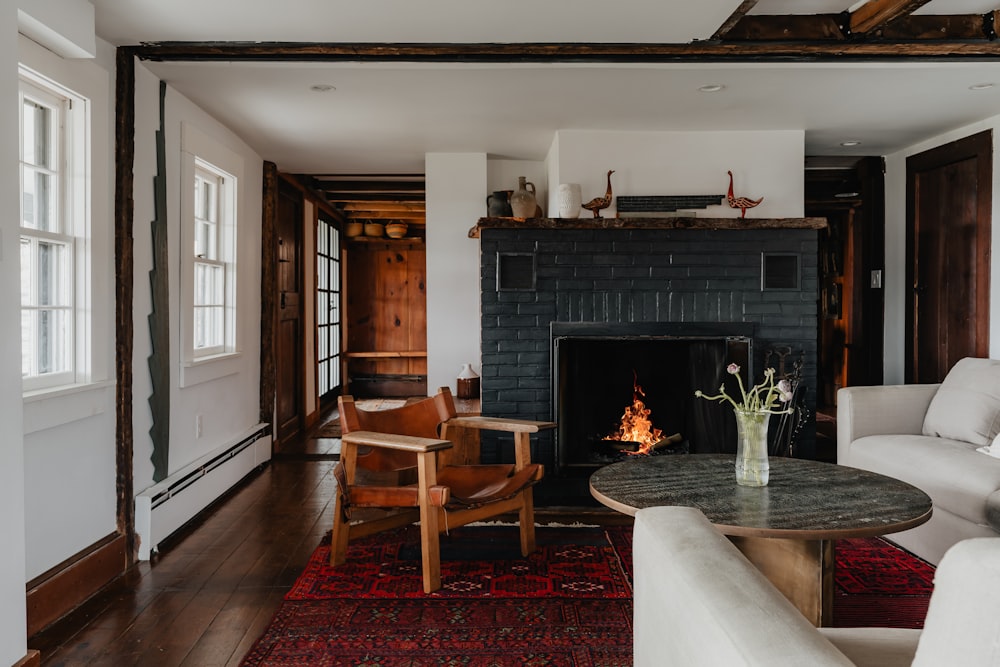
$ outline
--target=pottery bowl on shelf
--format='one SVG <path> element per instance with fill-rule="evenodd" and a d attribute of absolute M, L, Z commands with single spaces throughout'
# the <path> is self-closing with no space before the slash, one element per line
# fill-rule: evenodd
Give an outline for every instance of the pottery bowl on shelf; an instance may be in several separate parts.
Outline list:
<path fill-rule="evenodd" d="M 383 236 L 384 232 L 384 225 L 381 223 L 372 223 L 370 222 L 365 224 L 364 228 L 364 232 L 366 236 L 373 237 L 379 237 Z"/>
<path fill-rule="evenodd" d="M 406 234 L 409 226 L 405 223 L 399 222 L 393 222 L 395 223 L 390 223 L 385 226 L 385 232 L 388 237 L 395 239 L 403 238 Z"/>

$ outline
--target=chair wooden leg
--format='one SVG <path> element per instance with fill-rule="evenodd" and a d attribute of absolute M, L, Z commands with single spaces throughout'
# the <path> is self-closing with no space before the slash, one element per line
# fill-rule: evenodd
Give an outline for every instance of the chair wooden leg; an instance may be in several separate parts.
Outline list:
<path fill-rule="evenodd" d="M 519 514 L 521 550 L 523 556 L 527 556 L 536 550 L 534 516 L 533 497 L 532 488 L 526 488 L 521 492 L 522 496 L 522 504 Z"/>
<path fill-rule="evenodd" d="M 331 567 L 346 563 L 347 548 L 349 540 L 350 526 L 348 522 L 344 520 L 340 502 L 339 494 L 335 501 L 334 512 L 334 520 L 331 537 L 330 558 L 330 563 Z"/>
<path fill-rule="evenodd" d="M 519 512 L 520 534 L 522 555 L 526 556 L 534 552 L 536 547 L 535 540 L 533 495 L 532 490 L 529 486 L 521 491 L 522 506 Z M 530 462 L 530 435 L 526 432 L 514 432 L 515 455 L 518 469 L 522 468 Z"/>
<path fill-rule="evenodd" d="M 421 544 L 423 589 L 426 594 L 441 588 L 440 559 L 439 508 L 431 505 L 429 488 L 436 484 L 436 460 L 433 452 L 418 455 L 418 474 Z"/>

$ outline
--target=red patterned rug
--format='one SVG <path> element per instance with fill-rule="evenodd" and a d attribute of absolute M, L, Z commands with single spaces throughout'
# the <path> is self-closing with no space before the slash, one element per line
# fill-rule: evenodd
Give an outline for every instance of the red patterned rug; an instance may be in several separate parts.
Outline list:
<path fill-rule="evenodd" d="M 538 550 L 526 559 L 520 556 L 516 528 L 507 526 L 463 527 L 442 538 L 442 589 L 428 595 L 421 591 L 419 537 L 413 526 L 351 543 L 347 566 L 328 568 L 328 538 L 315 552 L 265 632 L 241 663 L 245 667 L 364 665 L 561 666 L 630 665 L 632 636 L 631 535 L 630 528 L 538 528 Z M 835 626 L 921 627 L 931 588 L 933 567 L 880 539 L 838 541 L 835 608 Z"/>
<path fill-rule="evenodd" d="M 540 528 L 536 531 L 537 551 L 527 558 L 521 558 L 517 528 L 508 526 L 464 527 L 442 537 L 442 589 L 428 595 L 422 592 L 418 530 L 412 526 L 351 543 L 346 566 L 330 569 L 328 539 L 317 549 L 265 632 L 241 663 L 247 667 L 273 667 L 355 665 L 449 665 L 502 667 L 508 665 L 624 666 L 631 664 L 632 616 L 631 563 L 631 532 L 629 528 Z"/>
<path fill-rule="evenodd" d="M 837 540 L 835 553 L 836 561 L 835 579 L 836 593 L 834 600 L 834 626 L 839 627 L 881 627 L 922 628 L 933 586 L 934 566 L 880 538 Z"/>

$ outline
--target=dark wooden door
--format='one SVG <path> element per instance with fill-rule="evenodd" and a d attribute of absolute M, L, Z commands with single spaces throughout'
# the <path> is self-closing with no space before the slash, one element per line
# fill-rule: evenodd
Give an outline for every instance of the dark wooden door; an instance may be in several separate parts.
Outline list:
<path fill-rule="evenodd" d="M 302 281 L 301 268 L 301 241 L 303 221 L 303 208 L 301 194 L 290 188 L 280 187 L 279 191 L 276 229 L 277 241 L 277 296 L 278 320 L 275 341 L 276 403 L 277 437 L 280 444 L 292 439 L 299 433 L 303 420 L 303 401 L 304 345 L 302 327 L 302 306 L 300 298 Z"/>
<path fill-rule="evenodd" d="M 913 156 L 907 159 L 907 283 L 912 289 L 907 305 L 907 331 L 913 334 L 907 338 L 907 383 L 939 383 L 956 361 L 966 356 L 988 357 L 991 181 L 992 177 L 992 138 L 990 132 L 984 132 Z"/>
<path fill-rule="evenodd" d="M 806 215 L 827 218 L 828 227 L 820 232 L 819 257 L 821 303 L 818 333 L 818 371 L 817 406 L 836 406 L 836 392 L 840 387 L 882 384 L 883 378 L 884 297 L 881 283 L 884 269 L 885 227 L 884 163 L 880 156 L 856 158 L 812 157 L 807 161 L 806 182 Z"/>

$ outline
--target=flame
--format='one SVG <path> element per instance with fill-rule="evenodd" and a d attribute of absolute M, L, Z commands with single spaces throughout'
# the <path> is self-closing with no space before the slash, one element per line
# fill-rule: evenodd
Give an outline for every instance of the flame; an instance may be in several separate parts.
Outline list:
<path fill-rule="evenodd" d="M 641 399 L 646 395 L 634 377 L 633 388 L 633 401 L 631 405 L 626 407 L 617 432 L 608 436 L 608 440 L 635 442 L 639 444 L 639 450 L 629 454 L 648 454 L 662 438 L 662 430 L 654 427 L 649 417 L 651 410 L 647 408 Z"/>

